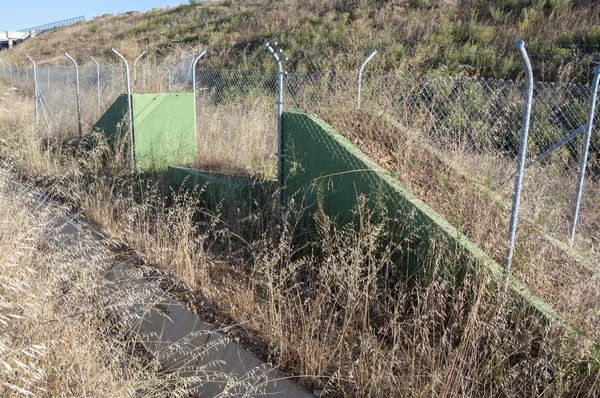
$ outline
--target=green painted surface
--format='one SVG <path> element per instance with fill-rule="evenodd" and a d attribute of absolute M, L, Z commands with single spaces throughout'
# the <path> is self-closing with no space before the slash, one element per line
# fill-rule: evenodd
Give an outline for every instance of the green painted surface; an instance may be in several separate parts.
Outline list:
<path fill-rule="evenodd" d="M 106 136 L 110 144 L 114 145 L 116 138 L 126 138 L 126 134 L 128 133 L 127 126 L 127 95 L 122 93 L 100 118 L 93 127 L 93 131 L 103 132 Z"/>
<path fill-rule="evenodd" d="M 179 166 L 168 166 L 168 181 L 171 188 L 177 193 L 182 193 L 187 192 L 201 197 L 205 205 L 212 210 L 219 208 L 228 211 L 235 210 L 239 208 L 255 208 L 265 206 L 268 200 L 273 200 L 275 192 L 276 185 L 275 181 L 270 180 L 260 181 L 246 181 L 230 176 L 205 173 Z"/>
<path fill-rule="evenodd" d="M 169 165 L 178 164 L 195 163 L 195 157 L 194 116 L 193 112 L 194 102 L 192 93 L 171 93 L 167 94 L 132 94 L 134 144 L 137 168 L 141 170 L 156 169 L 166 169 Z"/>
<path fill-rule="evenodd" d="M 133 128 L 136 164 L 137 170 L 162 170 L 173 164 L 189 164 L 195 162 L 195 139 L 193 105 L 193 93 L 170 93 L 168 94 L 132 94 Z M 117 138 L 127 138 L 127 94 L 122 94 L 117 99 L 93 127 L 97 131 L 103 131 L 112 145 Z"/>
<path fill-rule="evenodd" d="M 397 264 L 406 277 L 418 276 L 420 270 L 431 261 L 440 262 L 450 271 L 461 273 L 472 267 L 487 267 L 501 281 L 505 275 L 502 267 L 488 256 L 482 249 L 471 241 L 431 208 L 415 196 L 387 172 L 370 159 L 349 141 L 334 131 L 332 127 L 314 116 L 296 112 L 285 112 L 283 118 L 284 172 L 284 201 L 299 204 L 310 213 L 321 209 L 340 224 L 356 222 L 358 203 L 363 201 L 370 209 L 378 209 L 390 220 L 397 243 L 402 247 L 402 256 L 397 259 Z M 509 288 L 527 302 L 538 312 L 548 319 L 560 319 L 559 315 L 543 301 L 534 295 L 519 281 L 510 276 Z"/>

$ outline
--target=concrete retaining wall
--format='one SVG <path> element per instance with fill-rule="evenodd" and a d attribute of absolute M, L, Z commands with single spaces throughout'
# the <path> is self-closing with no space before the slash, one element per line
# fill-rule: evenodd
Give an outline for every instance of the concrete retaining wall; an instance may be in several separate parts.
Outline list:
<path fill-rule="evenodd" d="M 193 111 L 193 93 L 170 93 L 168 94 L 132 94 L 133 128 L 136 164 L 137 170 L 163 170 L 173 164 L 189 164 L 195 162 L 195 139 Z M 109 138 L 110 143 L 114 143 L 116 139 L 128 133 L 126 120 L 127 112 L 127 95 L 121 95 L 110 107 L 94 126 L 94 130 L 103 131 Z"/>
<path fill-rule="evenodd" d="M 348 140 L 337 133 L 328 124 L 313 116 L 296 112 L 285 112 L 283 120 L 284 166 L 284 196 L 286 203 L 300 204 L 310 212 L 322 211 L 342 225 L 358 221 L 357 209 L 359 203 L 384 214 L 389 220 L 393 233 L 403 252 L 397 265 L 406 278 L 417 277 L 423 268 L 432 261 L 439 262 L 451 272 L 460 273 L 474 267 L 485 267 L 500 279 L 504 274 L 503 268 L 488 256 L 485 252 L 426 204 L 416 197 L 386 171 L 364 154 Z M 521 282 L 512 277 L 508 279 L 510 289 L 529 303 L 538 312 L 547 318 L 558 319 L 559 315 L 543 301 L 531 293 Z"/>
<path fill-rule="evenodd" d="M 239 208 L 255 208 L 265 206 L 273 197 L 276 187 L 276 182 L 271 180 L 261 181 L 252 181 L 237 179 L 231 176 L 205 173 L 179 166 L 168 166 L 168 183 L 175 193 L 191 193 L 200 197 L 204 205 L 213 210 L 218 208 L 222 211 L 234 211 Z"/>

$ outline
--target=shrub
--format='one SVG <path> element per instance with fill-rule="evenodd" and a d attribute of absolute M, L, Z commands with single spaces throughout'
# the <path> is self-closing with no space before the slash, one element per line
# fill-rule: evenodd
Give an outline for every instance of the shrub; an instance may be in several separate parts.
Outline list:
<path fill-rule="evenodd" d="M 571 0 L 547 0 L 547 5 L 551 10 L 555 10 L 560 11 L 568 9 L 571 5 Z"/>
<path fill-rule="evenodd" d="M 585 44 L 589 44 L 600 45 L 600 26 L 594 26 L 590 28 L 589 28 L 586 33 L 584 37 Z"/>

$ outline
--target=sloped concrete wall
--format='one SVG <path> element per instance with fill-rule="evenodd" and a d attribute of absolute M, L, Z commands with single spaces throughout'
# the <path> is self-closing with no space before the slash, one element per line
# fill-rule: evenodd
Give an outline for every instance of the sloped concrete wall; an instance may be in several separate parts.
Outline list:
<path fill-rule="evenodd" d="M 276 188 L 276 182 L 271 180 L 258 181 L 236 178 L 232 176 L 205 173 L 179 166 L 168 166 L 168 181 L 171 188 L 177 194 L 187 193 L 199 196 L 202 200 L 204 205 L 213 210 L 218 208 L 222 211 L 236 211 L 234 209 L 263 207 L 273 200 Z"/>
<path fill-rule="evenodd" d="M 289 204 L 293 203 L 307 209 L 308 213 L 322 211 L 340 225 L 357 224 L 359 203 L 384 215 L 387 219 L 396 243 L 401 247 L 402 255 L 397 261 L 397 265 L 406 278 L 418 277 L 423 267 L 434 261 L 456 274 L 486 266 L 500 281 L 504 274 L 503 268 L 488 256 L 485 252 L 426 204 L 414 195 L 387 172 L 326 123 L 314 116 L 297 112 L 285 112 L 283 117 L 284 175 L 284 201 Z M 519 281 L 510 276 L 509 288 L 530 304 L 532 308 L 548 319 L 558 319 L 559 315 L 543 301 L 534 295 Z"/>
<path fill-rule="evenodd" d="M 194 104 L 192 93 L 170 93 L 166 94 L 132 94 L 133 129 L 136 166 L 138 170 L 165 170 L 169 165 L 178 164 L 190 164 L 195 162 L 195 139 L 193 110 Z M 127 95 L 120 95 L 94 126 L 94 130 L 104 131 L 112 144 L 119 138 L 128 133 L 127 124 Z"/>

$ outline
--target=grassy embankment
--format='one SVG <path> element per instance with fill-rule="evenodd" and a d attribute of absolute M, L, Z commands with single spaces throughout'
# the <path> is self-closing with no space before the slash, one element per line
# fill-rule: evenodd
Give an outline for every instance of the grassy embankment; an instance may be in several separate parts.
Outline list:
<path fill-rule="evenodd" d="M 111 47 L 118 49 L 131 60 L 145 48 L 151 59 L 160 59 L 173 53 L 179 47 L 208 48 L 209 56 L 202 62 L 209 66 L 223 68 L 244 68 L 273 70 L 275 65 L 256 48 L 266 39 L 283 43 L 291 58 L 290 70 L 303 71 L 326 70 L 356 70 L 367 53 L 376 48 L 380 53 L 368 68 L 374 71 L 395 71 L 407 68 L 441 68 L 450 73 L 467 71 L 471 75 L 510 78 L 520 75 L 522 68 L 512 44 L 518 39 L 526 40 L 539 76 L 545 80 L 589 81 L 592 55 L 600 44 L 600 11 L 593 0 L 534 0 L 472 1 L 411 0 L 403 1 L 347 0 L 328 1 L 266 0 L 200 2 L 142 13 L 107 15 L 34 38 L 4 54 L 6 61 L 24 63 L 23 53 L 28 52 L 42 63 L 69 65 L 67 60 L 58 55 L 67 51 L 82 62 L 89 63 L 89 56 L 112 58 Z"/>

